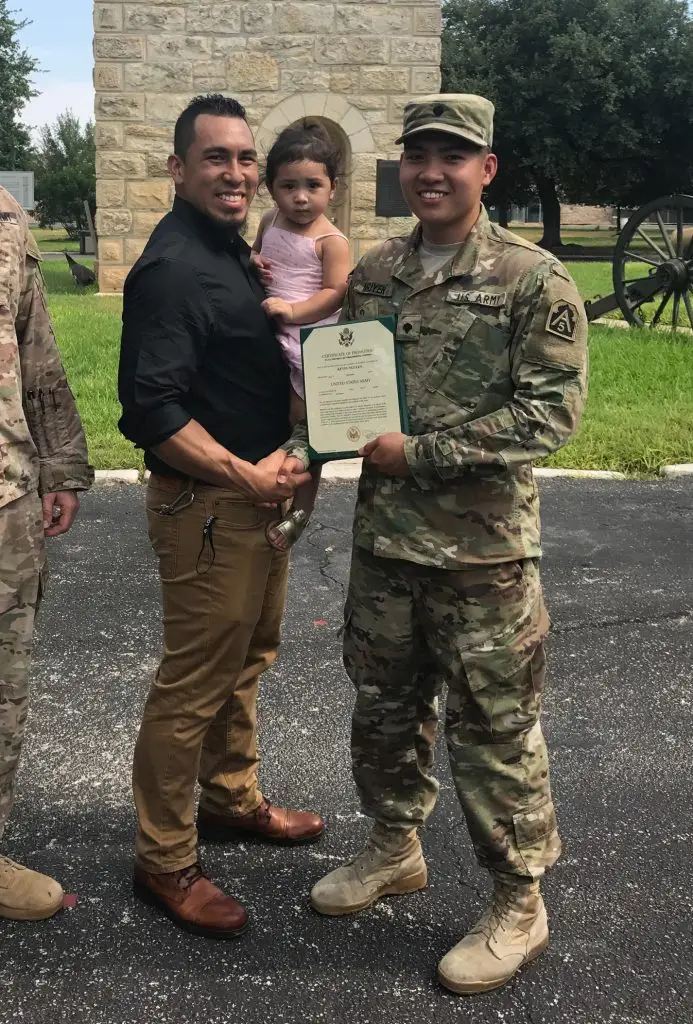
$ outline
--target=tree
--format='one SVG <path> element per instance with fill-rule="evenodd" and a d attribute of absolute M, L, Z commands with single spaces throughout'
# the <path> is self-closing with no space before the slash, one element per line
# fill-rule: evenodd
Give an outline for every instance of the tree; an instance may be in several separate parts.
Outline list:
<path fill-rule="evenodd" d="M 14 20 L 7 6 L 7 0 L 0 0 L 0 170 L 26 170 L 29 164 L 31 145 L 29 133 L 18 119 L 24 105 L 35 93 L 30 84 L 31 77 L 38 69 L 38 63 L 20 45 L 16 34 L 30 22 Z"/>
<path fill-rule="evenodd" d="M 497 188 L 513 199 L 532 183 L 544 209 L 544 234 L 540 244 L 549 247 L 560 246 L 560 201 L 633 205 L 672 190 L 690 190 L 693 161 L 693 26 L 686 0 L 449 0 L 444 4 L 443 81 L 446 90 L 480 92 L 493 100 L 497 108 L 496 131 L 506 168 Z"/>
<path fill-rule="evenodd" d="M 59 116 L 53 126 L 45 125 L 41 130 L 34 163 L 36 183 L 36 215 L 42 227 L 60 222 L 72 238 L 88 227 L 84 204 L 86 200 L 94 217 L 96 204 L 95 142 L 93 122 L 88 122 L 83 129 L 79 120 L 70 109 Z"/>

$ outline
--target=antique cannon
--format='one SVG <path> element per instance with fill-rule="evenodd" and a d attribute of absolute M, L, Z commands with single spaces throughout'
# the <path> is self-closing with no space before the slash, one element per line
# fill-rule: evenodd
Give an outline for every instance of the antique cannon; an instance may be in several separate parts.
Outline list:
<path fill-rule="evenodd" d="M 619 234 L 613 257 L 613 294 L 584 302 L 588 320 L 592 321 L 619 308 L 627 322 L 638 327 L 664 327 L 693 330 L 693 196 L 672 195 L 652 201 L 633 213 Z"/>

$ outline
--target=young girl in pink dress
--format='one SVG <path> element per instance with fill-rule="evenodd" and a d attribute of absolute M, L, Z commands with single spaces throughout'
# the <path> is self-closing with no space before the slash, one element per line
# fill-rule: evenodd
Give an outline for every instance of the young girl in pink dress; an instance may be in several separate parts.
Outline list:
<path fill-rule="evenodd" d="M 292 425 L 306 418 L 306 411 L 301 358 L 300 327 L 336 322 L 345 293 L 350 265 L 348 239 L 327 219 L 326 210 L 334 197 L 339 161 L 339 151 L 322 125 L 305 122 L 282 130 L 268 153 L 265 180 L 277 208 L 263 217 L 254 243 L 252 259 L 269 296 L 262 305 L 268 315 L 275 319 L 278 339 L 289 367 L 292 392 L 290 413 Z M 291 511 L 280 521 L 268 529 L 268 540 L 282 551 L 291 546 L 303 532 L 313 508 L 320 478 L 320 464 L 311 468 L 311 481 L 297 490 Z"/>

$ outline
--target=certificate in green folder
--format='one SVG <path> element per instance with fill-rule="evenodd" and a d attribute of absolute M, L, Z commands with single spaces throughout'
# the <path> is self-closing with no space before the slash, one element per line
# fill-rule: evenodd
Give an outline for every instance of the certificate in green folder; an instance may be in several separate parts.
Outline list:
<path fill-rule="evenodd" d="M 385 432 L 409 432 L 401 349 L 395 338 L 396 318 L 392 316 L 300 329 L 310 454 L 312 462 L 357 457 L 360 447 Z"/>

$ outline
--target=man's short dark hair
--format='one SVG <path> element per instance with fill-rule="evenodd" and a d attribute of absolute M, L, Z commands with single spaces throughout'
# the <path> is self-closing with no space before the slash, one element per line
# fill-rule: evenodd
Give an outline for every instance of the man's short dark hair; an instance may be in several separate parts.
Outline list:
<path fill-rule="evenodd" d="M 174 154 L 184 161 L 190 147 L 193 143 L 195 138 L 195 119 L 202 114 L 210 114 L 215 116 L 237 118 L 247 121 L 246 110 L 236 99 L 219 94 L 209 94 L 195 97 L 177 119 L 174 131 Z"/>

